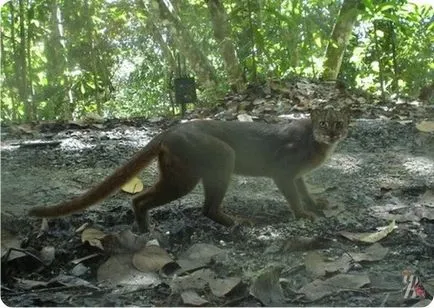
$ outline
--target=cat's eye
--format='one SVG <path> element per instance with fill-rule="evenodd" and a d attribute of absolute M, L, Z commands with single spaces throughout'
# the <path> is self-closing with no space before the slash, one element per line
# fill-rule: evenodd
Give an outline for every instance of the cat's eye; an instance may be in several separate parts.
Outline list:
<path fill-rule="evenodd" d="M 335 128 L 338 129 L 344 128 L 343 127 L 343 122 L 341 121 L 337 121 L 335 124 Z"/>
<path fill-rule="evenodd" d="M 320 121 L 319 124 L 320 129 L 321 128 L 325 128 L 327 125 L 325 121 Z"/>

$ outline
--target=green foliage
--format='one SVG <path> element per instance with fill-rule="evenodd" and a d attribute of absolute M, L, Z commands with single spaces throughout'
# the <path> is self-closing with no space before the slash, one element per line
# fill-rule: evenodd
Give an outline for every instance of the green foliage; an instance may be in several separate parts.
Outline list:
<path fill-rule="evenodd" d="M 96 112 L 107 117 L 148 116 L 171 113 L 170 78 L 173 74 L 173 59 L 168 59 L 149 22 L 162 17 L 139 6 L 137 1 L 127 0 L 12 0 L 1 7 L 1 121 L 16 121 L 78 118 L 89 112 Z M 227 12 L 238 57 L 244 72 L 245 81 L 254 82 L 270 78 L 283 78 L 295 76 L 319 77 L 322 71 L 325 51 L 342 1 L 306 0 L 222 0 Z M 339 77 L 354 87 L 360 87 L 373 93 L 391 95 L 397 93 L 416 96 L 422 87 L 434 79 L 434 10 L 432 6 L 417 6 L 404 0 L 362 0 L 363 10 L 345 54 Z M 198 84 L 198 96 L 201 102 L 211 104 L 229 89 L 227 71 L 214 36 L 206 1 L 192 0 L 172 1 L 174 13 L 189 32 L 197 46 L 216 70 L 219 84 L 212 88 Z M 170 34 L 160 27 L 160 34 L 173 56 L 179 52 Z M 188 63 L 187 74 L 195 75 L 195 63 Z"/>
<path fill-rule="evenodd" d="M 399 92 L 416 97 L 420 88 L 434 80 L 434 18 L 434 10 L 432 6 L 419 6 L 401 1 L 392 1 L 375 5 L 372 1 L 365 0 L 366 10 L 361 22 L 346 52 L 345 62 L 342 67 L 340 77 L 355 87 L 360 87 L 373 93 L 380 94 L 381 90 L 380 70 L 383 79 L 384 89 L 389 95 Z"/>

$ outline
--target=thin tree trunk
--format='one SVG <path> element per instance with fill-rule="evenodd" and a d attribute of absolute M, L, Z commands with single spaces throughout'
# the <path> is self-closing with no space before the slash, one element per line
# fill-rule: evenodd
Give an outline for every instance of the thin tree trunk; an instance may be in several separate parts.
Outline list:
<path fill-rule="evenodd" d="M 393 81 L 392 86 L 393 84 L 393 92 L 399 94 L 399 89 L 400 91 L 398 84 L 399 77 L 398 64 L 397 58 L 396 37 L 396 33 L 393 22 L 389 22 L 391 35 L 391 39 L 392 57 L 394 76 Z"/>
<path fill-rule="evenodd" d="M 13 87 L 17 88 L 19 87 L 18 82 L 19 70 L 17 52 L 15 32 L 15 9 L 11 0 L 9 3 L 10 10 L 11 26 L 11 36 L 12 52 L 12 56 L 14 60 L 14 73 L 11 79 L 11 83 Z M 15 122 L 18 120 L 17 115 L 17 110 L 16 97 L 13 92 L 12 94 L 11 92 L 12 108 L 12 121 Z M 2 43 L 2 47 L 4 46 Z"/>
<path fill-rule="evenodd" d="M 32 81 L 33 76 L 31 52 L 32 43 L 31 39 L 33 35 L 33 26 L 31 22 L 34 12 L 33 6 L 30 5 L 29 0 L 27 0 L 27 4 L 29 11 L 27 22 L 27 27 L 28 31 L 27 35 L 26 48 L 27 52 L 26 54 L 27 60 L 28 82 L 29 98 L 28 102 L 32 121 L 37 120 L 37 113 L 36 106 L 34 101 L 33 80 Z"/>
<path fill-rule="evenodd" d="M 66 42 L 64 37 L 63 16 L 57 0 L 50 0 L 48 3 L 51 11 L 50 24 L 50 35 L 47 41 L 46 49 L 48 61 L 47 66 L 47 76 L 48 82 L 51 88 L 50 95 L 48 98 L 50 102 L 50 107 L 55 113 L 54 115 L 61 115 L 62 119 L 67 120 L 72 119 L 73 106 L 70 82 L 68 75 L 67 63 Z"/>
<path fill-rule="evenodd" d="M 28 76 L 27 72 L 26 49 L 26 42 L 25 19 L 25 9 L 24 0 L 19 0 L 19 20 L 20 18 L 19 27 L 20 31 L 19 32 L 20 40 L 18 56 L 20 78 L 19 87 L 20 99 L 24 105 L 24 118 L 26 122 L 30 122 L 32 118 L 31 111 L 28 100 L 29 99 L 28 90 Z"/>
<path fill-rule="evenodd" d="M 102 114 L 102 104 L 99 92 L 100 92 L 98 80 L 99 80 L 98 68 L 97 61 L 98 63 L 97 56 L 97 52 L 95 44 L 94 25 L 92 18 L 93 13 L 93 9 L 90 4 L 88 0 L 84 1 L 84 5 L 86 17 L 86 28 L 90 42 L 90 51 L 89 49 L 92 72 L 92 76 L 94 87 L 94 96 L 97 108 L 97 114 L 101 116 Z"/>
<path fill-rule="evenodd" d="M 384 70 L 382 58 L 381 56 L 379 44 L 377 34 L 377 28 L 375 20 L 374 23 L 374 37 L 375 51 L 375 55 L 377 60 L 379 64 L 379 75 L 381 92 L 381 96 L 382 100 L 385 100 L 386 94 L 385 96 L 384 81 Z"/>
<path fill-rule="evenodd" d="M 249 21 L 249 25 L 251 33 L 251 38 L 250 36 L 251 41 L 252 61 L 252 70 L 253 82 L 256 83 L 257 81 L 257 65 L 256 44 L 254 35 L 255 33 L 255 29 L 253 24 L 252 15 L 253 11 L 252 13 L 251 1 L 253 0 L 247 0 L 248 4 L 248 9 L 249 17 L 248 15 Z"/>
<path fill-rule="evenodd" d="M 243 80 L 241 67 L 238 59 L 233 41 L 231 37 L 231 29 L 226 12 L 220 0 L 208 0 L 208 6 L 211 18 L 215 38 L 219 46 L 221 55 L 222 56 L 232 89 L 238 92 L 242 91 L 245 87 Z"/>
<path fill-rule="evenodd" d="M 340 70 L 344 53 L 352 32 L 353 27 L 357 19 L 359 12 L 359 7 L 361 3 L 361 0 L 344 0 L 336 21 L 332 34 L 327 47 L 325 64 L 324 65 L 324 71 L 322 77 L 325 80 L 336 80 Z"/>
<path fill-rule="evenodd" d="M 165 0 L 158 0 L 158 8 L 154 4 L 155 2 L 151 1 L 148 9 L 150 13 L 161 18 L 162 22 L 167 28 L 169 32 L 175 40 L 176 44 L 180 51 L 188 60 L 193 70 L 198 75 L 199 83 L 206 88 L 212 88 L 216 86 L 217 82 L 217 76 L 214 68 L 199 47 L 194 41 L 190 33 L 182 23 L 179 16 L 173 14 L 166 5 Z"/>

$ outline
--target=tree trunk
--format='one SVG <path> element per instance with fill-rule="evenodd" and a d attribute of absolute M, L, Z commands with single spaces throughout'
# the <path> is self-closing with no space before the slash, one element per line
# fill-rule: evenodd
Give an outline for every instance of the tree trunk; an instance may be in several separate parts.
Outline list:
<path fill-rule="evenodd" d="M 392 84 L 393 92 L 399 95 L 399 91 L 400 91 L 398 82 L 399 78 L 398 64 L 397 57 L 396 35 L 395 27 L 393 23 L 389 21 L 389 25 L 391 34 L 391 43 L 392 55 L 393 71 L 394 75 Z"/>
<path fill-rule="evenodd" d="M 33 5 L 31 5 L 29 0 L 27 0 L 28 11 L 27 26 L 28 31 L 27 32 L 26 51 L 27 49 L 26 55 L 27 61 L 28 83 L 28 88 L 29 96 L 28 103 L 32 121 L 37 120 L 37 111 L 36 106 L 34 101 L 33 78 L 32 62 L 31 51 L 33 31 L 34 26 L 31 23 L 34 13 L 34 9 Z"/>
<path fill-rule="evenodd" d="M 158 24 L 158 22 L 155 17 L 154 14 L 150 13 L 142 0 L 136 0 L 136 5 L 142 12 L 146 14 L 144 20 L 141 20 L 142 24 L 146 27 L 149 32 L 151 32 L 154 39 L 159 45 L 164 55 L 171 72 L 176 72 L 176 61 L 174 53 L 175 48 L 169 44 L 169 38 L 165 39 L 162 34 L 164 31 Z M 167 32 L 165 36 L 167 37 Z"/>
<path fill-rule="evenodd" d="M 193 70 L 197 75 L 200 84 L 206 88 L 214 88 L 217 83 L 217 76 L 214 68 L 199 47 L 194 41 L 191 35 L 178 16 L 173 14 L 166 5 L 165 0 L 158 0 L 158 7 L 156 7 L 154 1 L 150 1 L 148 10 L 155 16 L 160 16 L 162 24 L 166 26 L 169 32 L 175 40 L 175 42 L 181 53 L 185 56 Z"/>
<path fill-rule="evenodd" d="M 64 38 L 64 34 L 62 18 L 62 14 L 57 0 L 47 1 L 51 11 L 50 22 L 50 33 L 46 43 L 47 63 L 47 80 L 50 87 L 47 99 L 51 102 L 47 108 L 51 108 L 50 112 L 54 112 L 53 116 L 60 115 L 62 119 L 72 119 L 72 113 L 73 109 L 71 104 L 70 81 L 69 81 L 67 68 L 66 43 Z"/>
<path fill-rule="evenodd" d="M 374 21 L 374 37 L 375 51 L 375 55 L 379 65 L 379 76 L 381 93 L 381 97 L 383 101 L 384 101 L 386 97 L 384 85 L 384 68 L 381 54 L 380 49 L 379 43 L 377 35 L 377 30 L 376 21 Z"/>
<path fill-rule="evenodd" d="M 93 7 L 91 7 L 88 0 L 84 0 L 84 6 L 86 18 L 86 22 L 85 26 L 90 44 L 89 48 L 90 57 L 92 72 L 92 78 L 94 86 L 94 95 L 95 101 L 97 108 L 97 114 L 102 117 L 102 104 L 100 94 L 100 89 L 98 81 L 99 80 L 98 65 L 98 61 L 97 57 L 98 57 L 95 41 L 95 37 L 93 29 L 94 29 L 94 24 L 92 18 L 93 13 L 94 15 Z"/>
<path fill-rule="evenodd" d="M 252 70 L 253 82 L 256 83 L 257 81 L 257 57 L 256 50 L 257 50 L 256 46 L 255 35 L 256 27 L 254 26 L 252 13 L 253 14 L 252 9 L 251 0 L 247 0 L 248 10 L 248 15 L 249 13 L 248 20 L 249 18 L 250 36 L 251 41 L 252 61 Z"/>
<path fill-rule="evenodd" d="M 12 57 L 14 61 L 14 72 L 12 77 L 11 78 L 11 82 L 12 88 L 17 88 L 19 87 L 18 82 L 19 70 L 17 52 L 15 32 L 15 9 L 11 0 L 9 3 L 10 10 L 11 26 L 11 35 L 12 53 Z M 12 109 L 12 121 L 15 122 L 18 120 L 17 113 L 17 109 L 16 98 L 15 93 L 11 93 Z M 4 47 L 3 43 L 2 45 L 2 49 Z"/>
<path fill-rule="evenodd" d="M 222 56 L 232 89 L 238 92 L 242 91 L 245 87 L 243 80 L 242 72 L 231 35 L 231 30 L 226 12 L 220 0 L 208 0 L 208 6 L 211 18 L 215 38 L 220 48 L 220 52 Z"/>
<path fill-rule="evenodd" d="M 346 46 L 348 43 L 359 12 L 360 0 L 344 0 L 340 11 L 327 47 L 326 56 L 326 60 L 324 66 L 324 71 L 322 77 L 325 80 L 336 80 L 339 73 L 342 61 Z"/>
<path fill-rule="evenodd" d="M 25 9 L 24 0 L 19 0 L 19 20 L 20 18 L 19 26 L 20 32 L 19 30 L 20 41 L 18 54 L 19 76 L 20 81 L 19 84 L 19 89 L 20 99 L 24 105 L 24 118 L 26 122 L 30 122 L 32 118 L 31 109 L 29 105 L 28 84 L 27 64 L 26 57 L 26 42 L 25 15 L 26 14 Z"/>

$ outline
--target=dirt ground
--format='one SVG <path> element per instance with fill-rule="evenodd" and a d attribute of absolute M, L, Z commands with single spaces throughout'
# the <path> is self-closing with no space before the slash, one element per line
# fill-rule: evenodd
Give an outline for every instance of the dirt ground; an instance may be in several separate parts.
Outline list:
<path fill-rule="evenodd" d="M 236 276 L 241 278 L 242 286 L 232 295 L 214 298 L 206 288 L 196 292 L 212 306 L 259 306 L 262 302 L 252 292 L 251 285 L 260 273 L 274 267 L 279 267 L 279 287 L 283 292 L 283 299 L 277 304 L 288 306 L 410 306 L 419 301 L 403 298 L 403 271 L 408 270 L 417 275 L 422 283 L 434 277 L 433 207 L 426 207 L 427 215 L 409 215 L 425 197 L 434 192 L 434 134 L 419 132 L 414 124 L 384 119 L 358 119 L 352 121 L 349 136 L 338 147 L 329 161 L 307 178 L 315 197 L 326 198 L 331 208 L 318 222 L 294 220 L 286 203 L 270 179 L 234 176 L 224 201 L 224 208 L 227 213 L 247 216 L 255 222 L 254 226 L 228 230 L 201 215 L 202 189 L 200 185 L 188 196 L 152 211 L 153 236 L 170 255 L 176 257 L 194 244 L 205 243 L 215 245 L 226 252 L 225 258 L 213 262 L 208 266 L 220 277 Z M 44 132 L 36 137 L 27 137 L 26 141 L 60 141 L 59 145 L 19 146 L 24 141 L 10 135 L 7 129 L 2 130 L 1 163 L 1 195 L 2 229 L 18 235 L 22 247 L 39 250 L 46 246 L 55 246 L 55 259 L 51 265 L 37 271 L 2 259 L 2 288 L 1 299 L 9 306 L 115 306 L 184 305 L 182 298 L 171 290 L 170 277 L 166 277 L 161 283 L 129 292 L 119 292 L 120 286 L 110 286 L 97 281 L 96 272 L 109 256 L 104 254 L 84 262 L 89 271 L 80 276 L 96 288 L 57 286 L 31 287 L 16 283 L 21 279 L 47 281 L 62 273 L 70 275 L 73 265 L 70 261 L 93 253 L 99 249 L 82 243 L 76 229 L 86 222 L 106 233 L 132 229 L 133 215 L 130 206 L 131 195 L 122 192 L 83 212 L 67 217 L 49 220 L 48 228 L 38 237 L 41 220 L 28 218 L 24 213 L 32 206 L 56 203 L 81 193 L 110 173 L 159 131 L 155 125 L 131 126 L 120 124 L 107 128 L 79 128 Z M 341 235 L 340 231 L 357 232 L 376 232 L 377 228 L 389 225 L 392 219 L 396 217 L 396 228 L 378 243 L 389 250 L 380 260 L 353 262 L 345 272 L 349 274 L 367 274 L 370 282 L 359 287 L 344 288 L 317 298 L 300 295 L 299 289 L 318 278 L 306 264 L 306 257 L 313 249 L 332 261 L 343 255 L 365 251 L 370 244 L 353 241 Z M 320 247 L 296 249 L 292 241 L 299 237 L 322 240 Z M 158 174 L 154 164 L 139 175 L 145 187 L 154 182 Z"/>

